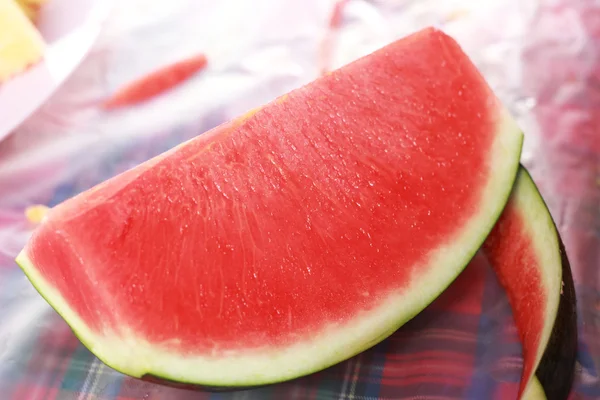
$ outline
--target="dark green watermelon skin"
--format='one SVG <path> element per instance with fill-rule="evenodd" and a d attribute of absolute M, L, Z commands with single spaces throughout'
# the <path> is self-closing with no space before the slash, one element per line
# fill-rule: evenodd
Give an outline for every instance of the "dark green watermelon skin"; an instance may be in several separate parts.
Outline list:
<path fill-rule="evenodd" d="M 563 289 L 560 300 L 558 312 L 550 339 L 540 363 L 536 371 L 536 376 L 540 382 L 546 394 L 548 400 L 562 400 L 567 399 L 571 391 L 575 373 L 575 367 L 578 345 L 577 312 L 577 299 L 570 265 L 562 239 L 559 234 L 559 240 L 562 263 Z"/>

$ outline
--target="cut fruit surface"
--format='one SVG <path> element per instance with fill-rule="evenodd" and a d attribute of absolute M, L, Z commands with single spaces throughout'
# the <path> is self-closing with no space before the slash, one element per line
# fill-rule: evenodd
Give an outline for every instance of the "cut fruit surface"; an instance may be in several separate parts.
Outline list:
<path fill-rule="evenodd" d="M 519 398 L 530 399 L 545 398 L 539 394 L 545 392 L 548 399 L 567 399 L 572 384 L 577 347 L 576 297 L 569 264 L 562 243 L 550 214 L 535 184 L 525 168 L 521 168 L 508 203 L 500 218 L 484 244 L 483 248 L 502 285 L 507 292 L 523 348 L 524 366 L 519 392 Z"/>
<path fill-rule="evenodd" d="M 464 268 L 490 232 L 508 199 L 518 168 L 523 135 L 458 44 L 439 30 L 427 29 L 389 45 L 284 96 L 247 115 L 220 126 L 52 208 L 17 260 L 35 287 L 71 326 L 85 345 L 105 363 L 132 376 L 154 375 L 176 381 L 218 386 L 256 385 L 284 380 L 314 372 L 348 358 L 384 339 L 438 296 Z"/>

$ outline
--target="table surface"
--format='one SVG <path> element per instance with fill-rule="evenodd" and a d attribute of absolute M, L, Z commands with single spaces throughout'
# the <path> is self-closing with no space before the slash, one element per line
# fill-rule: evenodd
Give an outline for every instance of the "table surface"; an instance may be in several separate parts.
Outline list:
<path fill-rule="evenodd" d="M 445 294 L 390 338 L 352 359 L 311 376 L 266 388 L 223 394 L 213 394 L 170 388 L 126 377 L 101 363 L 79 343 L 71 331 L 31 286 L 13 260 L 33 229 L 24 216 L 24 207 L 34 204 L 55 204 L 219 124 L 317 77 L 320 66 L 320 48 L 333 4 L 322 0 L 282 1 L 129 0 L 117 2 L 90 54 L 53 97 L 0 145 L 0 394 L 6 400 L 91 399 L 324 399 L 506 399 L 515 397 L 521 370 L 521 350 L 507 299 L 482 256 L 477 257 Z M 552 0 L 522 2 L 518 0 L 455 1 L 413 0 L 348 1 L 331 53 L 331 64 L 336 67 L 426 25 L 438 25 L 457 38 L 527 133 L 523 159 L 546 198 L 571 260 L 578 298 L 579 353 L 573 399 L 600 399 L 597 365 L 600 360 L 600 141 L 600 59 L 595 37 L 600 34 L 600 6 L 584 1 Z M 196 52 L 206 52 L 211 66 L 185 85 L 141 106 L 108 113 L 97 108 L 98 102 L 127 81 L 164 64 Z"/>

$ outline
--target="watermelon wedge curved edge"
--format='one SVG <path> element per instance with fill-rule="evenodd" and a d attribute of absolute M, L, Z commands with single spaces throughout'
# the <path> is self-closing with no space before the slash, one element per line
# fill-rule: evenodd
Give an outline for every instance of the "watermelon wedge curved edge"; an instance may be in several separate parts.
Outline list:
<path fill-rule="evenodd" d="M 278 382 L 316 372 L 351 357 L 385 339 L 434 300 L 458 276 L 484 242 L 506 205 L 518 170 L 523 134 L 455 40 L 436 29 L 426 29 L 389 45 L 285 95 L 248 115 L 230 121 L 52 208 L 16 260 L 34 286 L 71 327 L 85 346 L 108 366 L 134 377 L 155 376 L 171 381 L 218 387 L 254 386 Z"/>
<path fill-rule="evenodd" d="M 560 236 L 549 211 L 535 183 L 526 169 L 521 166 L 510 198 L 501 216 L 483 245 L 483 249 L 507 294 L 512 308 L 523 349 L 524 366 L 519 391 L 519 399 L 545 399 L 544 392 L 548 399 L 564 400 L 568 397 L 574 376 L 577 347 L 576 295 L 569 262 Z"/>

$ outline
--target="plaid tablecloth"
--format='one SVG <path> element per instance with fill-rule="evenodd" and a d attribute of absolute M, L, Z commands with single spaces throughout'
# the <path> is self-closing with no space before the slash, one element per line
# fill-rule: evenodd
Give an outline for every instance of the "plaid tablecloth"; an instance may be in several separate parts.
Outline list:
<path fill-rule="evenodd" d="M 27 205 L 42 203 L 51 206 L 228 119 L 314 78 L 319 71 L 319 47 L 333 3 L 322 1 L 268 1 L 131 0 L 118 2 L 91 54 L 49 102 L 0 145 L 0 400 L 95 399 L 99 400 L 272 399 L 514 399 L 521 370 L 521 351 L 508 302 L 484 258 L 479 255 L 445 294 L 387 340 L 348 361 L 311 376 L 270 387 L 231 393 L 213 394 L 170 388 L 126 377 L 103 365 L 80 344 L 68 327 L 36 293 L 13 261 L 32 229 L 22 213 Z M 579 353 L 573 399 L 600 399 L 598 367 L 600 360 L 600 52 L 600 4 L 592 1 L 551 0 L 522 2 L 518 0 L 456 1 L 413 0 L 379 1 L 350 0 L 333 50 L 333 65 L 339 65 L 430 23 L 443 27 L 460 41 L 523 127 L 527 135 L 523 158 L 551 207 L 571 259 L 578 297 L 579 329 Z M 100 112 L 96 103 L 126 81 L 169 61 L 196 51 L 207 52 L 211 68 L 186 86 L 141 107 L 113 113 Z"/>

